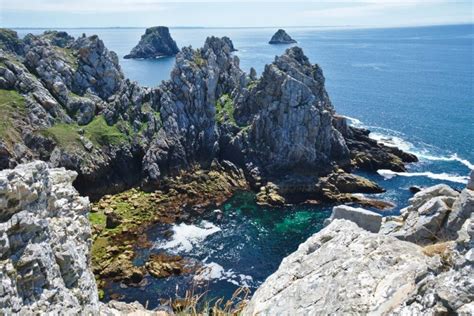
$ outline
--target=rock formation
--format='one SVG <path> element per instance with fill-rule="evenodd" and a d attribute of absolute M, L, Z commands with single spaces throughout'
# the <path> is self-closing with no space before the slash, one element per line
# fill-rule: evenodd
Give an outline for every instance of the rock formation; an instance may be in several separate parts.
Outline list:
<path fill-rule="evenodd" d="M 367 217 L 366 212 L 351 208 L 344 208 L 344 213 L 337 206 L 328 226 L 308 239 L 293 253 L 283 260 L 278 270 L 267 279 L 255 293 L 243 315 L 280 315 L 356 314 L 421 315 L 452 314 L 471 315 L 474 311 L 474 282 L 472 278 L 474 271 L 474 224 L 472 183 L 460 194 L 446 186 L 440 185 L 420 191 L 411 201 L 409 206 L 399 218 L 390 218 L 383 223 L 380 233 L 371 233 L 362 227 L 380 226 L 380 217 Z M 359 226 L 351 220 L 359 221 Z"/>
<path fill-rule="evenodd" d="M 179 49 L 175 42 L 172 38 L 169 31 L 168 27 L 162 26 L 147 28 L 144 35 L 143 34 L 139 42 L 131 51 L 128 55 L 123 57 L 127 59 L 134 58 L 141 58 L 148 59 L 161 57 L 166 56 L 172 56 L 176 55 L 179 51 Z"/>
<path fill-rule="evenodd" d="M 281 29 L 279 29 L 272 37 L 270 41 L 269 40 L 269 44 L 289 44 L 298 43 L 288 35 L 285 30 Z"/>
<path fill-rule="evenodd" d="M 124 78 L 116 54 L 108 50 L 97 36 L 74 38 L 63 32 L 47 32 L 40 36 L 28 35 L 21 41 L 12 34 L 2 37 L 0 56 L 0 97 L 5 100 L 7 111 L 0 111 L 1 120 L 11 122 L 0 141 L 0 168 L 10 168 L 19 163 L 39 159 L 49 162 L 52 166 L 65 167 L 79 172 L 75 185 L 78 190 L 94 199 L 105 194 L 122 191 L 134 185 L 154 186 L 164 178 L 196 167 L 207 169 L 215 159 L 219 161 L 227 160 L 242 169 L 255 191 L 268 182 L 274 182 L 281 196 L 287 193 L 297 196 L 299 188 L 304 188 L 304 197 L 323 200 L 350 200 L 348 191 L 381 192 L 374 183 L 348 176 L 328 176 L 341 168 L 347 173 L 354 168 L 373 170 L 380 167 L 400 171 L 406 162 L 416 161 L 416 157 L 377 143 L 368 137 L 368 132 L 348 126 L 344 119 L 336 115 L 324 86 L 324 77 L 319 66 L 311 64 L 300 48 L 290 48 L 267 67 L 259 79 L 254 72 L 248 75 L 239 68 L 239 57 L 232 55 L 233 45 L 229 38 L 208 37 L 202 49 L 183 48 L 177 55 L 171 78 L 155 88 L 145 88 Z M 159 29 L 149 30 L 150 38 L 162 33 Z"/>
<path fill-rule="evenodd" d="M 0 308 L 3 312 L 24 314 L 35 313 L 93 313 L 98 310 L 98 295 L 94 277 L 89 266 L 90 236 L 91 232 L 87 217 L 89 202 L 87 198 L 81 197 L 71 185 L 76 176 L 75 172 L 62 169 L 49 169 L 45 162 L 34 162 L 0 172 L 0 203 L 1 207 L 0 222 L 0 246 L 2 260 L 0 278 L 1 283 Z"/>

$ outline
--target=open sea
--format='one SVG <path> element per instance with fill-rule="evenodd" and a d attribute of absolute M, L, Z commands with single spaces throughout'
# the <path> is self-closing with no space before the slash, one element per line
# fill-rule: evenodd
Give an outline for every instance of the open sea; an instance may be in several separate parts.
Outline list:
<path fill-rule="evenodd" d="M 400 174 L 382 170 L 375 174 L 363 174 L 386 188 L 388 192 L 372 196 L 393 202 L 397 207 L 383 214 L 395 214 L 406 205 L 411 195 L 408 189 L 412 185 L 425 186 L 446 183 L 458 189 L 464 188 L 470 169 L 474 169 L 474 25 L 455 25 L 409 28 L 371 29 L 286 28 L 313 63 L 318 63 L 323 69 L 326 79 L 326 87 L 337 113 L 348 117 L 353 125 L 369 128 L 374 138 L 418 155 L 420 162 L 410 165 L 408 173 Z M 191 285 L 199 283 L 209 297 L 230 297 L 233 291 L 240 286 L 256 287 L 277 269 L 283 257 L 294 251 L 300 243 L 323 227 L 322 223 L 330 214 L 330 206 L 296 207 L 284 209 L 269 209 L 256 206 L 248 193 L 239 193 L 221 207 L 225 217 L 218 221 L 211 209 L 207 218 L 193 223 L 181 223 L 171 227 L 156 227 L 148 233 L 156 243 L 152 251 L 173 253 L 199 261 L 209 269 L 200 277 L 186 276 L 160 280 L 149 278 L 149 284 L 141 288 L 127 288 L 114 283 L 106 290 L 106 299 L 112 293 L 120 293 L 126 301 L 137 300 L 151 307 L 158 305 L 158 298 L 181 296 Z M 253 66 L 260 74 L 266 64 L 271 63 L 276 55 L 281 55 L 288 46 L 267 44 L 276 28 L 171 28 L 171 34 L 180 47 L 185 46 L 202 47 L 207 36 L 229 36 L 238 50 L 235 54 L 240 58 L 241 68 L 247 71 Z M 132 28 L 91 29 L 65 29 L 73 36 L 98 34 L 108 48 L 119 55 L 121 65 L 126 77 L 152 87 L 167 79 L 174 64 L 174 57 L 154 60 L 128 60 L 122 59 L 137 43 L 145 29 Z M 38 29 L 17 29 L 20 36 L 45 31 Z M 167 229 L 173 230 L 172 238 L 165 238 L 162 232 Z M 137 258 L 138 265 L 150 254 L 145 253 L 142 258 Z"/>

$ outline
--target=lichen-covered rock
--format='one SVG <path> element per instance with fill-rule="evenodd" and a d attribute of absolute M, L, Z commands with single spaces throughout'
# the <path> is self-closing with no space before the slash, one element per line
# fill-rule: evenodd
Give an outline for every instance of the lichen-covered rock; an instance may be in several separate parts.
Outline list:
<path fill-rule="evenodd" d="M 13 169 L 8 169 L 0 172 L 0 254 L 2 261 L 0 269 L 0 310 L 4 313 L 34 314 L 39 313 L 96 313 L 98 309 L 98 295 L 94 277 L 89 267 L 90 236 L 91 232 L 87 217 L 89 203 L 87 198 L 80 197 L 72 185 L 77 173 L 63 169 L 49 169 L 45 162 L 32 162 Z"/>
<path fill-rule="evenodd" d="M 386 314 L 398 306 L 413 292 L 415 282 L 435 266 L 435 261 L 425 256 L 419 246 L 390 237 L 371 233 L 346 220 L 335 220 L 331 224 L 299 246 L 298 250 L 283 260 L 278 270 L 273 274 L 258 288 L 244 312 L 243 315 L 307 315 L 350 314 Z"/>
<path fill-rule="evenodd" d="M 272 37 L 270 41 L 269 40 L 269 44 L 289 44 L 298 43 L 288 35 L 285 30 L 281 29 L 279 29 Z"/>
<path fill-rule="evenodd" d="M 176 43 L 172 38 L 169 32 L 168 27 L 162 26 L 147 28 L 144 35 L 143 34 L 139 42 L 132 50 L 128 55 L 123 57 L 127 59 L 132 58 L 154 58 L 166 56 L 172 56 L 176 55 L 179 51 L 178 47 Z"/>

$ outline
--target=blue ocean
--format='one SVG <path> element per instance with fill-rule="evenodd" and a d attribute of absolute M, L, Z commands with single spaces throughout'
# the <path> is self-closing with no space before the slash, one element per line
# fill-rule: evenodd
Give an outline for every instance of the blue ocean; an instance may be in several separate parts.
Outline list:
<path fill-rule="evenodd" d="M 362 174 L 382 185 L 388 192 L 372 196 L 393 202 L 397 207 L 383 214 L 395 214 L 406 205 L 411 195 L 408 188 L 415 185 L 423 187 L 444 182 L 460 190 L 465 184 L 470 169 L 474 169 L 474 25 L 455 25 L 409 28 L 369 29 L 303 28 L 286 28 L 287 32 L 297 41 L 311 61 L 320 65 L 326 78 L 326 86 L 336 111 L 350 120 L 351 124 L 371 129 L 373 138 L 416 154 L 421 161 L 408 166 L 408 173 L 400 174 L 382 170 L 375 174 Z M 106 294 L 119 293 L 124 300 L 138 300 L 151 306 L 156 306 L 158 297 L 171 297 L 182 294 L 191 284 L 202 283 L 211 297 L 230 296 L 237 287 L 244 285 L 253 289 L 277 268 L 282 258 L 296 249 L 298 244 L 322 228 L 323 221 L 330 213 L 331 206 L 295 207 L 284 209 L 269 209 L 256 206 L 250 193 L 239 193 L 221 207 L 225 217 L 220 222 L 211 215 L 192 224 L 182 223 L 174 226 L 172 240 L 165 239 L 160 233 L 164 227 L 156 227 L 149 232 L 149 237 L 156 241 L 154 251 L 166 251 L 198 260 L 209 268 L 207 274 L 198 279 L 187 276 L 156 281 L 150 279 L 148 286 L 130 289 L 115 283 Z M 185 46 L 201 47 L 208 35 L 229 36 L 238 50 L 235 54 L 240 58 L 241 68 L 247 71 L 253 66 L 259 73 L 289 46 L 269 45 L 268 41 L 276 28 L 171 28 L 171 34 L 180 47 Z M 137 28 L 114 28 L 110 29 L 70 29 L 64 30 L 74 36 L 98 34 L 109 49 L 119 54 L 121 67 L 127 77 L 143 85 L 152 87 L 167 79 L 174 63 L 174 57 L 154 60 L 126 60 L 122 58 L 135 46 L 144 30 Z M 19 35 L 44 32 L 38 29 L 18 29 Z"/>

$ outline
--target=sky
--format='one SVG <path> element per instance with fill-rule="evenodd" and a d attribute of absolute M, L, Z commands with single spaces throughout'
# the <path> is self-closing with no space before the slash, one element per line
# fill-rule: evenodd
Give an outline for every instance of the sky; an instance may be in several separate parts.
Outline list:
<path fill-rule="evenodd" d="M 185 1 L 155 0 L 0 0 L 0 27 L 55 27 L 59 28 L 76 27 L 145 27 L 155 25 L 164 25 L 172 27 L 200 26 L 205 27 L 220 27 L 331 26 L 370 27 L 385 27 L 454 24 L 474 23 L 474 0 L 461 1 L 451 0 L 356 0 L 334 1 L 327 0 L 277 1 L 262 0 L 258 1 L 243 0 L 237 1 L 216 0 L 206 2 L 189 0 Z"/>

